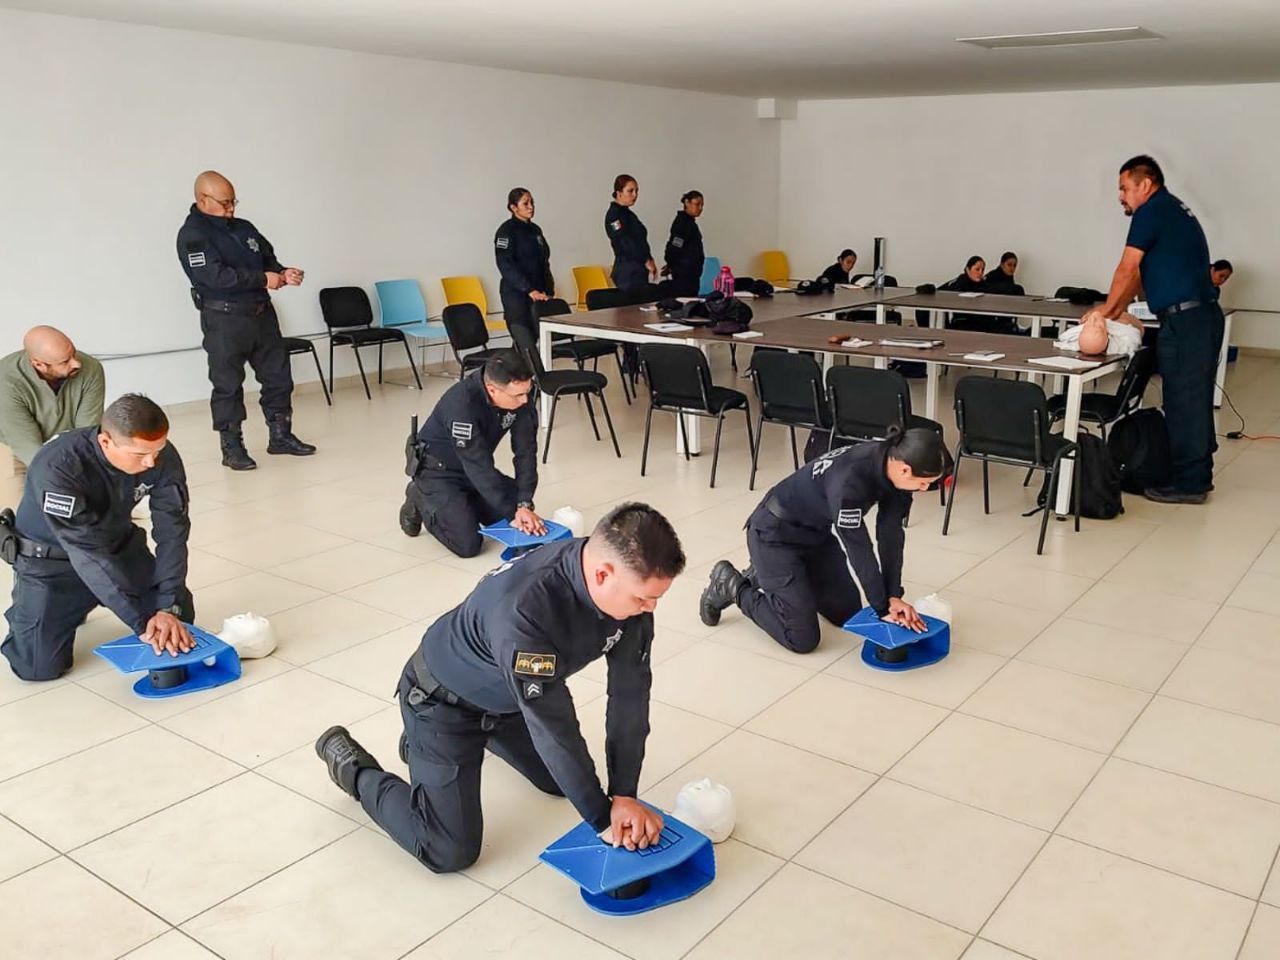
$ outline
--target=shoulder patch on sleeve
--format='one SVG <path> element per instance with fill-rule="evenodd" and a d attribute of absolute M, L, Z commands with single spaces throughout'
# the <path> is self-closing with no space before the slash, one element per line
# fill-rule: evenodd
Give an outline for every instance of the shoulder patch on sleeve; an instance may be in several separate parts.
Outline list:
<path fill-rule="evenodd" d="M 504 236 L 500 236 L 495 239 L 495 247 L 498 249 L 508 249 L 510 241 L 508 237 Z"/>
<path fill-rule="evenodd" d="M 451 422 L 451 434 L 458 446 L 464 446 L 473 438 L 473 424 L 469 422 L 457 421 Z"/>
<path fill-rule="evenodd" d="M 679 236 L 673 236 L 671 239 L 672 246 L 678 249 L 683 247 L 685 242 L 684 238 Z"/>
<path fill-rule="evenodd" d="M 531 700 L 541 697 L 543 693 L 543 684 L 539 681 L 528 681 L 523 683 L 523 695 L 526 700 Z"/>
<path fill-rule="evenodd" d="M 616 219 L 610 223 L 610 227 L 616 232 L 619 232 L 623 229 L 623 225 L 621 219 Z"/>
<path fill-rule="evenodd" d="M 204 252 L 199 252 L 187 253 L 187 262 L 190 267 L 202 267 L 206 265 L 206 258 Z"/>
<path fill-rule="evenodd" d="M 863 513 L 860 507 L 853 509 L 841 509 L 838 514 L 837 521 L 837 526 L 841 528 L 850 529 L 856 529 L 862 527 Z"/>
<path fill-rule="evenodd" d="M 76 500 L 74 496 L 46 491 L 43 502 L 43 512 L 50 515 L 66 519 L 71 519 L 75 508 Z"/>
<path fill-rule="evenodd" d="M 517 674 L 539 677 L 554 677 L 556 670 L 556 655 L 552 654 L 517 651 L 513 671 Z"/>

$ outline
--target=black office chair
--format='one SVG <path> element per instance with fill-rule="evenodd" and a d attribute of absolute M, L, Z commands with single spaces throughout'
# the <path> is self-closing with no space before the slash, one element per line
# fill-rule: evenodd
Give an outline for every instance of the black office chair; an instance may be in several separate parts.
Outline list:
<path fill-rule="evenodd" d="M 317 371 L 318 379 L 323 391 L 327 405 L 332 406 L 331 398 L 313 341 L 309 338 L 295 337 L 284 337 L 283 343 L 287 352 L 291 356 L 309 353 L 314 361 Z"/>
<path fill-rule="evenodd" d="M 483 315 L 475 304 L 467 302 L 449 305 L 443 308 L 442 319 L 455 359 L 459 365 L 459 380 L 471 370 L 482 367 L 496 351 L 488 347 L 489 335 Z M 463 355 L 466 349 L 474 352 Z"/>
<path fill-rule="evenodd" d="M 659 344 L 647 343 L 640 346 L 638 359 L 650 392 L 650 405 L 646 415 L 645 434 L 642 454 L 641 475 L 645 475 L 653 410 L 675 413 L 684 442 L 685 460 L 689 459 L 689 444 L 686 425 L 682 413 L 716 419 L 717 424 L 713 452 L 710 486 L 714 488 L 724 416 L 730 410 L 739 409 L 743 411 L 748 434 L 749 450 L 755 449 L 747 396 L 740 391 L 713 385 L 707 359 L 697 347 L 680 344 Z"/>
<path fill-rule="evenodd" d="M 749 483 L 749 489 L 753 489 L 765 422 L 788 426 L 794 469 L 800 466 L 796 435 L 796 426 L 817 430 L 830 430 L 831 419 L 820 367 L 810 354 L 768 350 L 755 350 L 746 374 L 753 379 L 759 401 Z"/>
<path fill-rule="evenodd" d="M 558 401 L 563 396 L 581 396 L 584 400 L 596 440 L 601 440 L 591 401 L 592 394 L 599 399 L 617 457 L 621 458 L 620 450 L 605 398 L 604 391 L 608 381 L 604 375 L 592 371 L 578 370 L 546 370 L 531 332 L 523 326 L 515 325 L 508 329 L 517 348 L 533 370 L 535 384 L 539 392 L 548 394 L 552 398 L 552 402 L 542 460 L 547 461 Z M 529 402 L 535 402 L 535 398 L 531 397 Z"/>
<path fill-rule="evenodd" d="M 387 343 L 399 342 L 403 345 L 418 389 L 422 391 L 422 384 L 404 332 L 393 328 L 374 327 L 371 306 L 366 293 L 361 287 L 348 287 L 321 288 L 319 295 L 322 317 L 329 332 L 329 390 L 333 391 L 333 346 L 348 345 L 352 347 L 367 398 L 371 397 L 360 353 L 360 347 L 378 345 L 378 384 L 383 383 L 383 346 Z"/>
<path fill-rule="evenodd" d="M 827 371 L 827 384 L 832 426 L 828 450 L 837 446 L 837 438 L 858 442 L 884 439 L 890 427 L 895 426 L 902 430 L 920 428 L 932 430 L 941 438 L 944 434 L 944 427 L 938 422 L 912 413 L 910 388 L 902 374 L 897 371 L 851 366 L 836 366 Z M 939 483 L 940 503 L 945 503 L 945 488 Z"/>
<path fill-rule="evenodd" d="M 552 333 L 552 359 L 571 359 L 580 371 L 585 369 L 586 361 L 591 360 L 593 372 L 598 370 L 598 362 L 601 357 L 613 356 L 617 365 L 626 403 L 630 405 L 632 399 L 624 369 L 620 342 L 594 338 L 580 338 L 570 334 Z M 559 298 L 552 298 L 535 304 L 535 310 L 539 319 L 569 314 L 573 311 L 566 300 Z"/>
<path fill-rule="evenodd" d="M 993 462 L 1026 467 L 1049 474 L 1047 497 L 1041 520 L 1037 554 L 1042 554 L 1048 519 L 1057 493 L 1062 460 L 1067 457 L 1076 460 L 1077 444 L 1050 432 L 1050 418 L 1044 393 L 1039 384 L 969 375 L 958 380 L 955 392 L 955 409 L 960 438 L 957 448 L 950 496 L 947 500 L 942 533 L 947 535 L 951 512 L 959 485 L 958 478 L 962 458 L 981 460 L 983 467 L 984 513 L 990 513 L 988 465 Z M 1080 471 L 1078 462 L 1073 474 L 1073 495 L 1076 532 L 1080 527 Z"/>
<path fill-rule="evenodd" d="M 1102 440 L 1106 440 L 1108 427 L 1137 410 L 1140 406 L 1151 377 L 1155 370 L 1156 351 L 1150 347 L 1141 347 L 1129 360 L 1114 393 L 1093 392 L 1082 394 L 1080 420 L 1100 426 Z M 1066 407 L 1066 394 L 1060 394 L 1048 399 L 1048 411 L 1053 422 L 1064 419 Z"/>
<path fill-rule="evenodd" d="M 626 291 L 615 288 L 603 288 L 587 292 L 585 300 L 588 311 L 619 308 L 647 302 L 648 288 L 642 288 L 638 291 Z M 631 394 L 637 395 L 637 378 L 641 372 L 636 344 L 627 343 L 622 346 L 623 362 L 622 366 L 624 378 L 630 381 Z"/>

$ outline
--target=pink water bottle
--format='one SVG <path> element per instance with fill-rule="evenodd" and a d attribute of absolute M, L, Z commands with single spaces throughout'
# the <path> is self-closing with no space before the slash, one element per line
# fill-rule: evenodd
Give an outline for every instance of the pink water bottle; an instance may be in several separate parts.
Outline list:
<path fill-rule="evenodd" d="M 726 265 L 722 266 L 714 284 L 714 289 L 722 293 L 726 298 L 730 298 L 734 296 L 735 282 L 731 269 Z"/>

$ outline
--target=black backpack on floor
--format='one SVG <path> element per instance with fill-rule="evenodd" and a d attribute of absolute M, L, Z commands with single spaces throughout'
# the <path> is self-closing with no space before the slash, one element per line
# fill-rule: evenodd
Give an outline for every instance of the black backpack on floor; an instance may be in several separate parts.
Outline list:
<path fill-rule="evenodd" d="M 1148 488 L 1168 486 L 1172 473 L 1171 455 L 1165 418 L 1159 409 L 1145 408 L 1137 411 L 1115 424 L 1110 430 L 1108 445 L 1112 459 L 1119 471 L 1122 490 L 1139 494 Z"/>
<path fill-rule="evenodd" d="M 1123 513 L 1120 472 L 1116 467 L 1106 445 L 1098 437 L 1081 432 L 1077 440 L 1077 456 L 1075 468 L 1081 472 L 1079 481 L 1081 517 L 1093 519 L 1110 520 Z M 1048 497 L 1049 477 L 1047 473 L 1036 503 L 1041 507 L 1045 507 Z M 1073 512 L 1075 507 L 1074 496 L 1070 502 Z"/>

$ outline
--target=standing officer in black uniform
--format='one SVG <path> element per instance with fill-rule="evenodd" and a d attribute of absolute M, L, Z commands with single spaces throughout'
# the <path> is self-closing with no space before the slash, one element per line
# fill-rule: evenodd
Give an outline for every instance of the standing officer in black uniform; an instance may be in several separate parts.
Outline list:
<path fill-rule="evenodd" d="M 93 609 L 103 604 L 158 652 L 187 652 L 194 644 L 183 622 L 194 619 L 192 596 L 187 586 L 188 493 L 182 459 L 167 441 L 169 425 L 163 410 L 146 397 L 127 393 L 106 408 L 101 425 L 68 431 L 47 442 L 30 463 L 16 519 L 9 509 L 0 512 L 0 553 L 15 567 L 12 607 L 5 613 L 11 629 L 0 648 L 16 675 L 25 680 L 53 680 L 71 670 L 75 632 Z M 146 532 L 131 521 L 131 511 L 143 496 L 149 496 L 155 556 L 148 550 Z"/>
<path fill-rule="evenodd" d="M 1123 313 L 1141 285 L 1151 310 L 1161 322 L 1156 358 L 1163 385 L 1163 404 L 1173 465 L 1170 486 L 1145 490 L 1144 497 L 1161 503 L 1204 503 L 1213 484 L 1213 453 L 1216 449 L 1213 398 L 1217 365 L 1224 332 L 1224 318 L 1210 276 L 1208 244 L 1198 220 L 1185 204 L 1165 188 L 1163 174 L 1155 159 L 1142 154 L 1125 162 L 1119 173 L 1120 204 L 1131 221 L 1125 247 L 1105 304 L 1082 319 L 1115 319 Z"/>
<path fill-rule="evenodd" d="M 211 408 L 214 429 L 220 433 L 223 465 L 238 471 L 257 467 L 244 446 L 241 425 L 246 416 L 243 395 L 244 366 L 247 360 L 261 385 L 260 404 L 269 427 L 268 454 L 312 455 L 316 448 L 299 440 L 291 431 L 291 395 L 293 384 L 289 359 L 268 291 L 302 284 L 303 270 L 282 266 L 269 243 L 250 222 L 233 216 L 238 202 L 231 182 L 212 170 L 200 174 L 195 183 L 195 202 L 177 236 L 177 252 L 198 309 L 212 387 Z"/>
<path fill-rule="evenodd" d="M 615 257 L 611 275 L 615 287 L 624 291 L 640 291 L 656 277 L 657 271 L 647 237 L 647 230 L 632 209 L 638 198 L 638 184 L 634 177 L 626 174 L 615 177 L 612 200 L 605 217 L 605 230 Z"/>
<path fill-rule="evenodd" d="M 533 222 L 535 207 L 533 197 L 528 189 L 518 186 L 508 193 L 508 206 L 511 216 L 499 226 L 495 234 L 495 258 L 501 277 L 499 291 L 507 325 L 523 326 L 530 331 L 537 343 L 538 321 L 535 304 L 554 297 L 554 279 L 551 272 L 549 247 L 541 228 Z"/>
<path fill-rule="evenodd" d="M 510 518 L 513 527 L 530 534 L 545 534 L 545 526 L 535 511 L 533 499 L 537 484 L 537 430 L 536 407 L 528 402 L 532 385 L 532 371 L 515 350 L 501 349 L 488 359 L 484 367 L 448 388 L 409 447 L 406 471 L 411 478 L 399 516 L 400 527 L 407 536 L 416 537 L 423 526 L 453 553 L 464 558 L 477 556 L 484 542 L 477 526 Z M 505 477 L 494 464 L 495 449 L 510 430 L 516 478 Z"/>
<path fill-rule="evenodd" d="M 690 190 L 681 197 L 682 210 L 677 212 L 671 225 L 669 238 L 664 253 L 665 262 L 673 283 L 673 295 L 683 297 L 698 297 L 705 258 L 703 240 L 697 219 L 703 213 L 704 197 L 700 191 Z"/>
<path fill-rule="evenodd" d="M 406 732 L 400 744 L 410 772 L 410 784 L 388 772 L 342 727 L 329 728 L 315 744 L 335 783 L 360 802 L 372 820 L 434 873 L 468 868 L 480 855 L 483 827 L 479 790 L 485 747 L 509 763 L 544 793 L 566 796 L 606 842 L 641 850 L 658 839 L 662 816 L 635 800 L 648 730 L 654 607 L 684 566 L 685 558 L 675 531 L 661 514 L 644 504 L 627 503 L 612 510 L 587 539 L 572 539 L 542 546 L 490 572 L 463 603 L 434 622 L 406 666 L 397 689 Z M 579 727 L 567 679 L 601 656 L 607 657 L 609 702 L 606 716 L 608 789 L 603 791 Z"/>
<path fill-rule="evenodd" d="M 838 448 L 807 464 L 772 488 L 745 525 L 751 566 L 743 575 L 728 560 L 716 563 L 700 602 L 700 618 L 710 627 L 719 623 L 721 612 L 733 604 L 783 646 L 797 653 L 810 653 L 820 642 L 818 614 L 841 626 L 862 607 L 855 575 L 871 607 L 885 620 L 922 632 L 925 626 L 913 607 L 902 600 L 903 529 L 915 492 L 927 489 L 950 470 L 950 458 L 940 437 L 934 431 L 916 428 L 901 433 L 894 428 L 886 440 Z M 868 533 L 868 512 L 877 506 L 876 535 L 879 564 Z"/>

